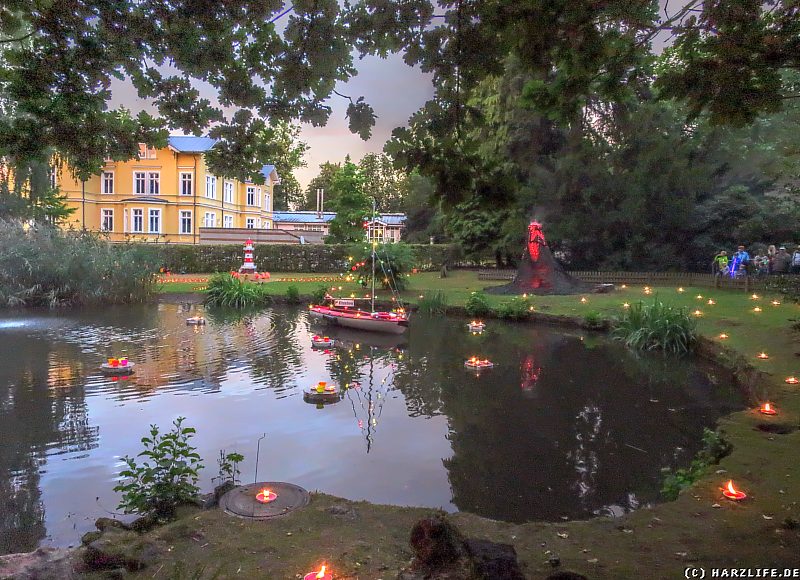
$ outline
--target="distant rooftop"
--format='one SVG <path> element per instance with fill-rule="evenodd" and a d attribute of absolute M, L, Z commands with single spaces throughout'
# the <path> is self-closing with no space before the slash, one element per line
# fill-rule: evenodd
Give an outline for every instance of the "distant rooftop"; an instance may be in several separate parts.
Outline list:
<path fill-rule="evenodd" d="M 215 139 L 208 137 L 182 136 L 170 136 L 168 139 L 168 145 L 180 153 L 203 153 L 211 149 L 216 143 Z M 263 165 L 261 172 L 268 181 L 271 176 L 274 182 L 279 183 L 280 178 L 274 165 Z"/>
<path fill-rule="evenodd" d="M 181 136 L 169 136 L 167 144 L 179 152 L 186 153 L 201 153 L 210 150 L 217 141 L 209 137 Z"/>
<path fill-rule="evenodd" d="M 320 224 L 329 222 L 336 216 L 336 212 L 324 212 L 320 215 L 317 211 L 287 211 L 279 212 L 277 211 L 273 213 L 273 219 L 275 222 L 292 223 L 303 223 Z M 385 213 L 376 215 L 376 220 L 384 223 L 388 225 L 402 225 L 406 219 L 406 215 L 402 213 Z"/>

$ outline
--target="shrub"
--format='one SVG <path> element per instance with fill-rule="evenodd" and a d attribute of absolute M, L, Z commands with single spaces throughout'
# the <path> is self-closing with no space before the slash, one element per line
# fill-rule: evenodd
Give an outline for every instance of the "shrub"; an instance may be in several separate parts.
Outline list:
<path fill-rule="evenodd" d="M 641 302 L 633 305 L 615 320 L 615 327 L 612 334 L 614 338 L 624 341 L 628 347 L 640 350 L 653 350 L 658 349 L 675 353 L 686 353 L 694 347 L 696 340 L 696 323 L 685 308 L 678 308 L 667 305 L 657 299 L 651 304 L 646 305 Z"/>
<path fill-rule="evenodd" d="M 669 500 L 676 499 L 682 490 L 690 486 L 701 477 L 702 477 L 710 465 L 718 464 L 720 460 L 732 452 L 732 445 L 726 440 L 722 434 L 704 427 L 703 438 L 703 446 L 691 463 L 689 467 L 672 471 L 667 468 L 661 471 L 665 474 L 661 492 L 664 497 Z"/>
<path fill-rule="evenodd" d="M 286 299 L 289 304 L 299 304 L 301 301 L 299 288 L 294 285 L 290 285 L 286 291 Z"/>
<path fill-rule="evenodd" d="M 319 304 L 324 302 L 325 298 L 328 294 L 328 290 L 327 286 L 320 286 L 312 292 L 312 300 L 314 304 Z"/>
<path fill-rule="evenodd" d="M 173 429 L 162 435 L 156 425 L 150 425 L 150 436 L 140 439 L 145 449 L 136 456 L 146 458 L 139 464 L 135 458 L 126 456 L 122 459 L 128 467 L 119 474 L 126 480 L 114 487 L 114 491 L 122 493 L 122 498 L 118 507 L 126 513 L 155 514 L 159 517 L 172 517 L 176 508 L 183 503 L 189 502 L 197 497 L 199 490 L 196 484 L 199 478 L 199 471 L 203 466 L 200 456 L 196 452 L 196 448 L 190 445 L 190 440 L 195 433 L 195 429 L 183 426 L 184 417 L 180 417 L 173 422 Z"/>
<path fill-rule="evenodd" d="M 466 313 L 470 316 L 477 317 L 486 316 L 491 314 L 492 310 L 489 304 L 487 295 L 481 292 L 472 292 L 465 304 Z"/>
<path fill-rule="evenodd" d="M 414 264 L 414 257 L 410 246 L 403 243 L 390 243 L 386 244 L 379 244 L 376 248 L 375 270 L 376 286 L 400 291 L 406 289 L 408 273 Z M 349 274 L 365 287 L 371 287 L 372 281 L 372 260 L 371 256 L 372 248 L 370 244 L 365 243 L 350 246 L 350 250 L 348 258 Z"/>
<path fill-rule="evenodd" d="M 512 300 L 502 303 L 497 309 L 497 314 L 499 318 L 513 320 L 524 320 L 529 318 L 531 313 L 531 306 L 527 299 L 521 298 L 513 298 Z"/>
<path fill-rule="evenodd" d="M 140 302 L 146 300 L 156 288 L 155 276 L 160 260 L 156 249 L 139 244 L 112 244 L 99 235 L 88 232 L 61 231 L 49 226 L 37 226 L 26 229 L 20 222 L 0 220 L 0 307 L 13 306 L 43 306 L 52 307 L 66 305 Z"/>
<path fill-rule="evenodd" d="M 227 273 L 213 275 L 209 281 L 205 303 L 210 306 L 238 308 L 246 308 L 270 303 L 271 299 L 262 286 L 257 284 L 251 283 Z"/>
<path fill-rule="evenodd" d="M 447 299 L 445 293 L 441 291 L 437 291 L 426 295 L 418 302 L 419 311 L 428 315 L 444 315 L 447 311 Z"/>
<path fill-rule="evenodd" d="M 591 329 L 600 329 L 604 327 L 605 323 L 600 313 L 596 311 L 589 311 L 584 317 L 584 324 L 586 328 Z"/>

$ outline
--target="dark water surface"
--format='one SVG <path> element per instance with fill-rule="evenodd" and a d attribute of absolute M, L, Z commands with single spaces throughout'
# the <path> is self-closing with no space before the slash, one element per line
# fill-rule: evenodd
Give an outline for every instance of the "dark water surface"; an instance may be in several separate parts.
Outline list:
<path fill-rule="evenodd" d="M 413 319 L 407 338 L 365 334 L 339 335 L 349 342 L 330 352 L 312 350 L 310 340 L 315 328 L 301 309 L 276 308 L 248 316 L 208 314 L 207 327 L 187 327 L 184 319 L 203 310 L 171 304 L 48 313 L 26 313 L 0 316 L 0 553 L 33 550 L 38 544 L 74 545 L 96 518 L 115 510 L 118 499 L 112 490 L 122 455 L 137 453 L 150 422 L 166 427 L 180 414 L 198 431 L 195 442 L 207 465 L 200 484 L 210 491 L 220 448 L 245 454 L 242 481 L 253 481 L 256 443 L 263 433 L 258 479 L 282 480 L 356 500 L 461 510 L 508 521 L 586 518 L 596 514 L 620 514 L 658 500 L 662 468 L 687 464 L 699 445 L 702 429 L 743 404 L 727 373 L 706 363 L 660 356 L 638 356 L 605 339 L 562 330 L 489 321 L 487 333 L 470 336 L 462 319 Z M 302 388 L 320 380 L 352 385 L 341 402 L 321 409 L 303 401 Z M 98 367 L 107 357 L 125 354 L 137 364 L 134 376 L 118 380 L 99 374 Z M 463 368 L 463 360 L 473 354 L 491 358 L 497 366 L 477 376 Z"/>

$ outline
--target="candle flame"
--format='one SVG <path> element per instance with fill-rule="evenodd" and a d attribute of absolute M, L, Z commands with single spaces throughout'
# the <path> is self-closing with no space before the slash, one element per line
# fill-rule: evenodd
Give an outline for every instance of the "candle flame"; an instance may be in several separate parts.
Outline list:
<path fill-rule="evenodd" d="M 316 578 L 320 579 L 324 578 L 326 569 L 326 565 L 322 565 L 319 572 L 316 574 Z"/>
<path fill-rule="evenodd" d="M 725 333 L 721 333 L 719 336 L 720 339 L 727 339 L 728 337 L 729 336 Z"/>
<path fill-rule="evenodd" d="M 757 294 L 753 294 L 750 298 L 755 300 L 760 298 L 759 297 Z"/>
<path fill-rule="evenodd" d="M 780 305 L 780 302 L 776 300 L 773 300 L 771 303 L 774 305 Z"/>
<path fill-rule="evenodd" d="M 792 376 L 785 378 L 785 382 L 789 384 L 796 384 L 800 382 L 800 380 L 793 376 Z"/>
<path fill-rule="evenodd" d="M 768 359 L 769 357 L 766 352 L 762 352 L 757 355 L 757 358 L 762 359 Z"/>
<path fill-rule="evenodd" d="M 755 312 L 761 312 L 761 308 L 760 307 L 756 307 L 752 310 Z"/>
<path fill-rule="evenodd" d="M 771 408 L 771 404 L 768 402 L 762 406 L 762 412 L 766 413 L 770 413 L 774 410 Z"/>
<path fill-rule="evenodd" d="M 728 492 L 733 495 L 737 495 L 740 492 L 734 488 L 732 480 L 728 480 L 726 487 Z"/>

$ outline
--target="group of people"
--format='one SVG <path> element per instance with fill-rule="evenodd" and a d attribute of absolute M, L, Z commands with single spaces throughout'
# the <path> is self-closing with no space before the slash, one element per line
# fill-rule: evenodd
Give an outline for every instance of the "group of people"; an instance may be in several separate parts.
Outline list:
<path fill-rule="evenodd" d="M 770 245 L 766 252 L 758 251 L 755 256 L 751 257 L 744 245 L 740 245 L 730 258 L 726 250 L 722 250 L 713 258 L 712 269 L 715 275 L 723 276 L 724 275 L 734 277 L 748 275 L 754 275 L 761 276 L 773 274 L 784 274 L 789 273 L 800 274 L 800 246 L 799 244 L 791 255 L 783 245 L 778 248 L 774 245 Z"/>

